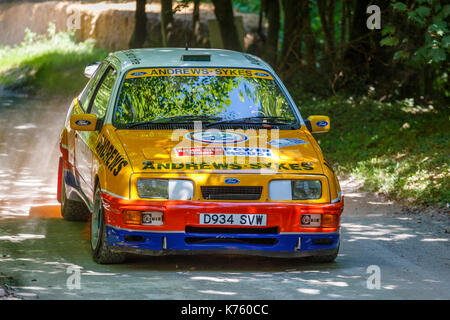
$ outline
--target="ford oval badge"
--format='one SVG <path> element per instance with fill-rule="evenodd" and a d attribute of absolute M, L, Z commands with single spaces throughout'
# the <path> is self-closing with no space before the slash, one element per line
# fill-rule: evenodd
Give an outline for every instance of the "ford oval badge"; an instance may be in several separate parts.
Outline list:
<path fill-rule="evenodd" d="M 236 184 L 240 183 L 240 180 L 235 178 L 228 178 L 224 180 L 224 183 L 229 184 Z"/>
<path fill-rule="evenodd" d="M 138 76 L 147 75 L 147 72 L 135 72 L 130 74 L 133 76 Z"/>
<path fill-rule="evenodd" d="M 315 124 L 318 126 L 321 127 L 325 127 L 329 124 L 327 123 L 329 122 L 325 121 L 321 120 L 323 121 L 319 121 Z"/>
<path fill-rule="evenodd" d="M 191 132 L 186 135 L 187 138 L 193 141 L 204 143 L 213 144 L 228 144 L 232 143 L 233 144 L 243 142 L 248 140 L 247 136 L 243 134 L 235 132 L 221 131 L 197 131 L 195 132 Z"/>
<path fill-rule="evenodd" d="M 79 126 L 88 126 L 92 123 L 88 120 L 85 120 L 82 119 L 75 121 L 75 124 Z"/>

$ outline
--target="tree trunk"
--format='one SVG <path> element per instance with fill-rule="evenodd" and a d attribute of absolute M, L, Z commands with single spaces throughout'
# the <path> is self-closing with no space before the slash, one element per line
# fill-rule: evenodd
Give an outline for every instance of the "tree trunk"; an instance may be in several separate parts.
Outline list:
<path fill-rule="evenodd" d="M 347 31 L 347 22 L 346 24 L 347 18 L 347 11 L 348 5 L 346 1 L 342 1 L 341 4 L 341 12 L 340 33 L 340 42 L 339 47 L 341 62 L 343 58 L 345 50 L 345 46 Z"/>
<path fill-rule="evenodd" d="M 144 44 L 147 37 L 147 32 L 146 28 L 147 20 L 146 11 L 145 13 L 146 0 L 136 0 L 135 20 L 135 24 L 134 31 L 129 44 L 129 48 L 141 48 Z"/>
<path fill-rule="evenodd" d="M 268 0 L 260 0 L 260 6 L 258 22 L 258 27 L 257 32 L 261 39 L 264 41 L 263 26 L 262 28 L 264 12 L 266 11 L 266 1 Z"/>
<path fill-rule="evenodd" d="M 215 15 L 219 25 L 223 43 L 225 49 L 227 49 L 239 51 L 243 51 L 236 26 L 235 27 L 233 9 L 231 0 L 212 0 L 214 5 L 214 9 Z"/>
<path fill-rule="evenodd" d="M 282 0 L 282 4 L 284 13 L 284 21 L 283 44 L 279 67 L 281 71 L 292 70 L 301 63 L 302 51 L 301 52 L 302 44 L 302 5 L 301 1 L 295 0 Z"/>
<path fill-rule="evenodd" d="M 311 19 L 310 14 L 309 1 L 302 1 L 302 13 L 303 27 L 302 25 L 303 30 L 305 46 L 305 57 L 308 68 L 315 69 L 315 55 L 314 51 L 315 45 L 315 38 L 311 26 Z"/>
<path fill-rule="evenodd" d="M 166 47 L 170 47 L 174 45 L 173 42 L 174 33 L 173 18 L 172 4 L 172 0 L 161 0 L 161 26 L 162 38 L 163 46 Z"/>
<path fill-rule="evenodd" d="M 349 32 L 349 39 L 344 57 L 344 61 L 350 73 L 356 76 L 361 83 L 363 78 L 372 82 L 379 76 L 385 76 L 385 66 L 383 65 L 386 53 L 385 48 L 380 46 L 381 36 L 380 32 L 369 30 L 366 25 L 368 15 L 365 10 L 374 1 L 368 0 L 359 0 L 355 2 L 353 18 Z M 380 8 L 382 12 L 386 12 L 390 2 L 389 0 L 381 0 L 376 3 Z"/>
<path fill-rule="evenodd" d="M 200 29 L 200 0 L 194 0 L 193 17 L 193 30 L 194 40 L 195 44 L 196 44 L 200 43 L 201 38 Z"/>
<path fill-rule="evenodd" d="M 266 12 L 267 18 L 269 22 L 268 35 L 265 44 L 264 55 L 264 59 L 271 65 L 275 66 L 277 60 L 278 42 L 278 36 L 280 25 L 280 9 L 278 0 L 268 0 L 266 3 Z"/>
<path fill-rule="evenodd" d="M 334 27 L 334 18 L 335 0 L 317 0 L 319 15 L 323 30 L 324 34 L 324 64 L 325 70 L 332 73 L 334 69 L 333 67 L 336 55 L 335 48 L 335 42 L 334 38 L 335 34 Z"/>

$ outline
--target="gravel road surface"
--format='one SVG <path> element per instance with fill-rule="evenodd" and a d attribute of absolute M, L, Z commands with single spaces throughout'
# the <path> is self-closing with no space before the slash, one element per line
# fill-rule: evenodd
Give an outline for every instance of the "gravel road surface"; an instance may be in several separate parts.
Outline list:
<path fill-rule="evenodd" d="M 401 211 L 399 206 L 373 194 L 360 191 L 357 181 L 347 180 L 342 181 L 345 198 L 345 210 L 343 215 L 341 252 L 334 264 L 316 264 L 295 260 L 242 256 L 194 256 L 134 257 L 122 265 L 97 265 L 92 261 L 88 241 L 87 227 L 85 223 L 68 222 L 61 219 L 59 205 L 55 199 L 56 189 L 58 149 L 57 141 L 70 101 L 52 101 L 2 96 L 0 100 L 0 287 L 0 295 L 28 299 L 422 299 L 450 299 L 450 226 L 448 214 L 433 212 L 409 214 Z"/>

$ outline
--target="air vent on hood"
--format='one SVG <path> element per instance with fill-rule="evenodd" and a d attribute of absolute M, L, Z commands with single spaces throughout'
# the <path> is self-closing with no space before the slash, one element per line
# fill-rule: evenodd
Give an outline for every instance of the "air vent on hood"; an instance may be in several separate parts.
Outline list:
<path fill-rule="evenodd" d="M 183 54 L 181 58 L 182 61 L 211 61 L 211 55 L 207 54 L 198 54 L 196 55 L 192 54 Z"/>

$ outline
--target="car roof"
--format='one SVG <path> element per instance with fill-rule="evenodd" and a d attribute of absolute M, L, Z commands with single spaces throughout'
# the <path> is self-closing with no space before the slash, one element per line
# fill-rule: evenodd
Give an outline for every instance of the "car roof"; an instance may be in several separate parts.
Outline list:
<path fill-rule="evenodd" d="M 216 49 L 209 49 L 191 48 L 187 50 L 183 48 L 147 48 L 143 49 L 133 49 L 111 53 L 109 56 L 117 58 L 117 66 L 120 67 L 121 71 L 125 72 L 131 69 L 154 67 L 218 67 L 241 68 L 261 69 L 273 72 L 272 68 L 260 58 L 250 54 L 228 50 Z M 183 55 L 210 55 L 210 61 L 188 61 L 182 60 Z"/>

